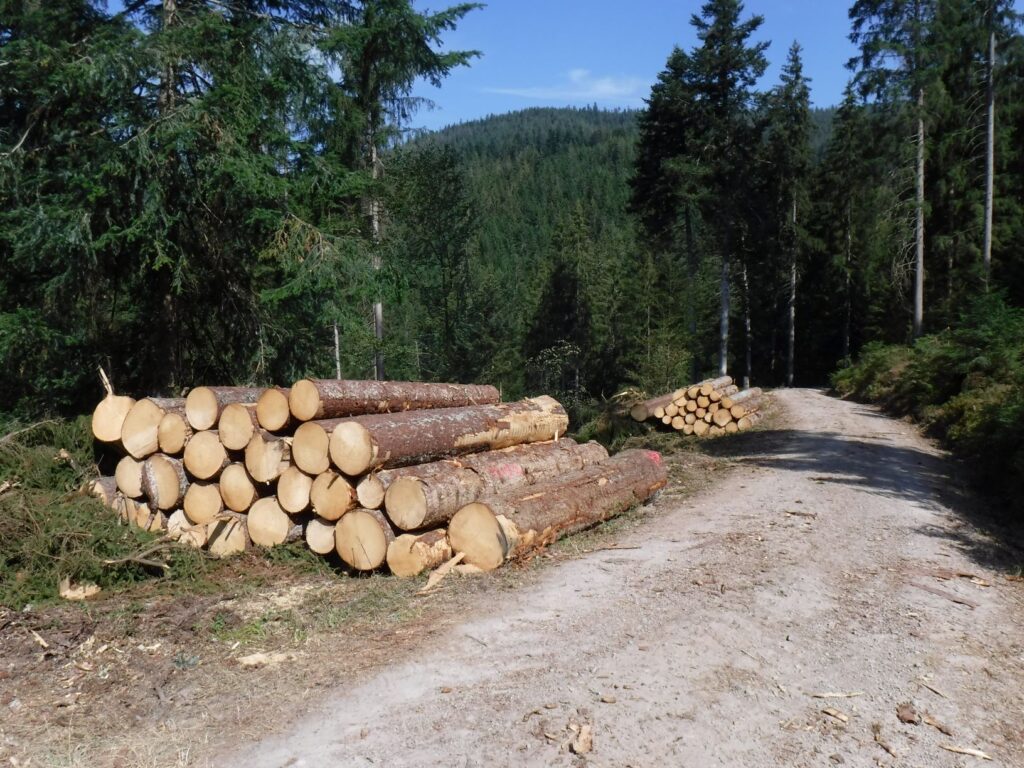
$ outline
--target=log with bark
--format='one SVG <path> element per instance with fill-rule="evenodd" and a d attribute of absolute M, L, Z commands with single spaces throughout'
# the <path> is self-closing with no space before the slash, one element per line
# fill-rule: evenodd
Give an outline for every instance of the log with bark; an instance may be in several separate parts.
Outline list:
<path fill-rule="evenodd" d="M 215 427 L 225 406 L 234 403 L 256 403 L 265 388 L 259 387 L 244 387 L 222 386 L 216 387 L 200 386 L 191 390 L 186 398 L 185 411 L 186 418 L 194 430 L 209 430 Z"/>
<path fill-rule="evenodd" d="M 370 510 L 356 508 L 343 515 L 335 526 L 335 548 L 342 561 L 354 569 L 361 571 L 369 571 L 377 569 L 385 562 L 389 545 L 395 538 L 394 532 L 384 515 L 378 510 Z"/>
<path fill-rule="evenodd" d="M 117 484 L 116 478 L 112 476 L 100 476 L 86 483 L 84 491 L 100 501 L 103 505 L 112 509 L 116 507 L 117 498 L 120 493 Z"/>
<path fill-rule="evenodd" d="M 578 444 L 569 438 L 554 442 L 528 444 L 405 468 L 380 472 L 387 485 L 384 504 L 388 516 L 398 528 L 408 531 L 440 525 L 450 519 L 458 509 L 474 500 L 520 485 L 530 485 L 560 477 L 607 459 L 608 452 L 596 442 Z"/>
<path fill-rule="evenodd" d="M 420 534 L 403 534 L 395 538 L 388 546 L 386 559 L 389 568 L 394 575 L 401 577 L 414 577 L 426 570 L 434 570 L 452 557 L 452 550 L 447 538 L 447 532 L 443 527 Z"/>
<path fill-rule="evenodd" d="M 504 404 L 451 408 L 362 416 L 333 423 L 330 431 L 329 452 L 331 460 L 345 475 L 357 476 L 375 468 L 389 468 L 427 462 L 444 457 L 555 439 L 567 431 L 568 418 L 562 406 L 552 398 L 544 396 Z"/>
<path fill-rule="evenodd" d="M 465 553 L 464 561 L 485 570 L 492 570 L 505 562 L 610 518 L 646 500 L 667 483 L 666 470 L 659 453 L 635 449 L 621 452 L 614 457 L 561 478 L 534 486 L 517 489 L 511 493 L 473 502 L 460 509 L 448 525 L 449 541 L 455 553 Z"/>
<path fill-rule="evenodd" d="M 164 511 L 172 510 L 180 505 L 189 487 L 189 483 L 182 461 L 162 454 L 158 454 L 148 457 L 143 465 L 141 475 L 141 490 L 151 506 Z"/>
<path fill-rule="evenodd" d="M 136 402 L 126 415 L 122 425 L 121 436 L 121 444 L 127 453 L 137 459 L 143 459 L 159 450 L 159 426 L 166 413 L 183 413 L 184 400 L 180 398 L 145 398 Z"/>
<path fill-rule="evenodd" d="M 295 383 L 289 393 L 289 405 L 293 417 L 301 421 L 318 420 L 375 413 L 388 413 L 424 409 L 447 408 L 500 403 L 500 394 L 494 386 L 439 383 L 358 380 L 304 379 Z"/>

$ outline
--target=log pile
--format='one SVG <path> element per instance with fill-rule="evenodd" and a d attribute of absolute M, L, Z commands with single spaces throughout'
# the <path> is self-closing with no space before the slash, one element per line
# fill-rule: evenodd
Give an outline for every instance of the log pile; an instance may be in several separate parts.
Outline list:
<path fill-rule="evenodd" d="M 762 390 L 756 387 L 740 391 L 729 376 L 707 380 L 633 405 L 630 411 L 632 418 L 639 422 L 654 420 L 685 435 L 694 435 L 700 437 L 721 435 L 750 429 L 762 419 L 765 400 Z"/>
<path fill-rule="evenodd" d="M 565 437 L 569 419 L 559 402 L 545 396 L 503 404 L 495 387 L 478 385 L 304 379 L 287 388 L 196 387 L 184 398 L 132 398 L 115 395 L 104 378 L 107 394 L 93 412 L 93 433 L 97 441 L 121 455 L 113 477 L 96 479 L 91 490 L 125 521 L 220 556 L 303 540 L 314 553 L 338 558 L 353 571 L 373 571 L 386 565 L 397 576 L 413 576 L 459 556 L 466 568 L 489 570 L 645 501 L 667 482 L 658 453 L 628 450 L 611 459 L 598 443 L 579 444 Z"/>

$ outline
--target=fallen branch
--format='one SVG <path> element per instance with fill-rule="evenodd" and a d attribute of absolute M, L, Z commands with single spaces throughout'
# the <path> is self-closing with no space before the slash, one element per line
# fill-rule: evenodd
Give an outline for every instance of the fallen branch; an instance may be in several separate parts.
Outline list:
<path fill-rule="evenodd" d="M 57 423 L 55 419 L 49 419 L 43 421 L 37 422 L 20 429 L 11 432 L 0 439 L 0 444 L 5 444 L 9 442 L 19 435 L 23 434 L 36 428 L 48 424 L 53 424 Z"/>

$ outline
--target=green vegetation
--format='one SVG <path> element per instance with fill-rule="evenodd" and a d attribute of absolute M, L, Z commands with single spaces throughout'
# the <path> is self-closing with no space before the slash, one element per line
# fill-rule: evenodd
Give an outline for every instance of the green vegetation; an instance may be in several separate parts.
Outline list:
<path fill-rule="evenodd" d="M 1004 497 L 1011 510 L 1021 511 L 1024 494 L 1024 359 L 1024 310 L 1009 306 L 1001 297 L 981 298 L 960 321 L 957 328 L 922 337 L 911 346 L 871 343 L 865 347 L 857 363 L 835 373 L 832 383 L 841 394 L 882 404 L 892 414 L 913 416 L 957 454 L 967 460 L 976 480 L 988 491 Z"/>

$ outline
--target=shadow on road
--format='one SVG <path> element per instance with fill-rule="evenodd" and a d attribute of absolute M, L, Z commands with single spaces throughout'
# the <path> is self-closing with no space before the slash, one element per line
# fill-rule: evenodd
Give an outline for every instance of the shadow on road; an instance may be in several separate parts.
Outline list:
<path fill-rule="evenodd" d="M 963 468 L 955 459 L 881 440 L 885 432 L 863 437 L 831 432 L 812 432 L 790 429 L 768 429 L 724 436 L 706 443 L 703 450 L 711 455 L 754 466 L 799 473 L 818 483 L 844 485 L 878 496 L 909 501 L 928 509 L 949 508 L 960 520 L 947 527 L 928 526 L 921 528 L 924 534 L 945 539 L 982 565 L 1000 570 L 1018 572 L 1024 564 L 1024 527 L 1019 523 L 1011 524 L 999 508 L 981 497 L 969 487 Z M 864 414 L 888 420 L 871 409 L 864 408 Z"/>

